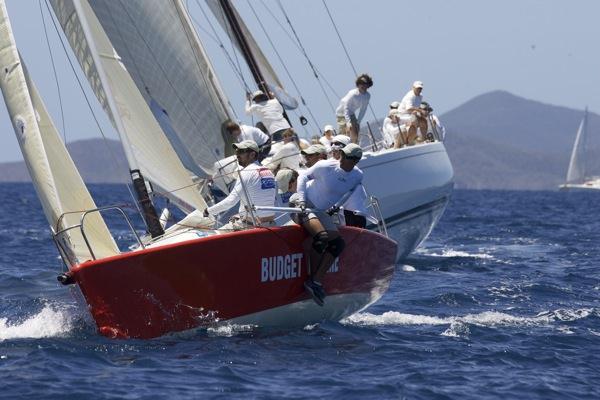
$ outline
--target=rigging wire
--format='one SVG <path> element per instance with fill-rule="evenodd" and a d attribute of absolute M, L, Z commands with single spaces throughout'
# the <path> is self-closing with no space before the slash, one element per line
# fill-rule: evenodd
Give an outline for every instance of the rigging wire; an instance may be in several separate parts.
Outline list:
<path fill-rule="evenodd" d="M 294 86 L 303 105 L 307 110 L 314 122 L 319 128 L 319 124 L 316 118 L 313 114 L 311 108 L 307 104 L 301 91 L 282 58 L 279 52 L 275 46 L 264 26 L 257 13 L 252 5 L 250 0 L 247 0 L 248 4 L 253 13 L 262 29 L 276 55 L 284 69 L 288 77 Z M 327 98 L 328 102 L 330 100 Z"/>
<path fill-rule="evenodd" d="M 298 50 L 298 51 L 302 52 L 302 51 L 299 45 L 285 27 L 275 15 L 271 9 L 265 4 L 264 0 L 261 0 L 261 3 L 267 12 L 272 18 L 279 26 L 280 28 L 285 34 L 291 42 Z M 340 98 L 340 96 L 323 74 L 319 70 L 314 64 L 313 65 L 319 76 L 323 80 L 330 91 L 336 98 Z"/>
<path fill-rule="evenodd" d="M 83 85 L 77 73 L 59 30 L 56 22 L 52 15 L 53 15 L 49 5 L 48 0 L 45 0 L 45 4 L 58 37 L 64 52 L 81 91 L 84 97 L 89 110 L 102 137 L 108 152 L 113 160 L 114 165 L 120 165 L 115 153 L 113 152 L 108 143 L 108 139 L 105 134 L 94 111 L 90 101 L 86 93 Z M 124 183 L 141 217 L 142 214 L 139 205 L 131 189 L 130 183 Z"/>
<path fill-rule="evenodd" d="M 186 6 L 188 10 L 190 17 L 195 24 L 194 26 L 200 29 L 221 48 L 226 57 L 226 59 L 233 70 L 235 75 L 240 83 L 242 88 L 245 92 L 250 92 L 249 86 L 244 76 L 243 71 L 239 68 L 236 65 L 231 55 L 227 50 L 223 42 L 217 32 L 215 28 L 204 9 L 200 4 L 199 0 L 195 0 L 196 3 L 202 14 L 206 20 L 212 31 L 212 34 L 202 26 L 196 18 L 191 14 L 189 5 L 188 4 L 188 0 L 186 0 Z"/>
<path fill-rule="evenodd" d="M 43 11 L 42 4 L 41 0 L 38 2 L 44 30 L 45 37 L 51 61 L 53 71 L 58 94 L 59 103 L 61 115 L 61 119 L 63 136 L 63 140 L 66 146 L 67 141 L 66 138 L 66 128 L 61 90 L 57 73 L 55 63 L 50 44 L 45 17 Z"/>
<path fill-rule="evenodd" d="M 319 76 L 314 65 L 302 43 L 285 10 L 282 5 L 281 0 L 277 0 L 280 9 L 283 14 L 286 21 L 290 27 L 302 53 L 307 61 L 310 67 L 313 72 L 313 74 L 319 85 L 331 108 L 334 113 L 336 112 L 328 96 L 322 83 L 319 78 Z"/>
<path fill-rule="evenodd" d="M 321 0 L 325 8 L 342 47 L 345 53 L 349 63 L 353 71 L 355 76 L 359 76 L 357 70 L 351 58 L 347 48 L 340 33 L 329 9 L 325 1 L 326 0 Z M 372 106 L 370 102 L 369 102 L 368 106 L 371 113 L 377 124 L 380 131 L 382 130 L 382 127 Z"/>

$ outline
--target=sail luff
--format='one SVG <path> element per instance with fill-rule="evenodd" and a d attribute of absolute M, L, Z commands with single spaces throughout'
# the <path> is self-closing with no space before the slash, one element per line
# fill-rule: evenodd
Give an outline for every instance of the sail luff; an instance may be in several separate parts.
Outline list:
<path fill-rule="evenodd" d="M 585 150 L 585 145 L 587 133 L 587 126 L 588 112 L 586 107 L 583 118 L 579 126 L 573 148 L 566 178 L 566 183 L 572 184 L 575 183 L 583 183 L 585 180 L 586 169 Z"/>
<path fill-rule="evenodd" d="M 86 15 L 83 9 L 82 0 L 73 0 L 73 4 L 76 12 L 88 45 L 90 49 L 90 53 L 96 68 L 100 81 L 101 86 L 106 94 L 106 99 L 112 120 L 115 125 L 123 146 L 124 151 L 130 170 L 134 170 L 139 169 L 135 156 L 132 150 L 132 146 L 127 136 L 123 122 L 117 108 L 112 90 L 107 78 L 96 44 L 94 36 L 91 31 Z"/>

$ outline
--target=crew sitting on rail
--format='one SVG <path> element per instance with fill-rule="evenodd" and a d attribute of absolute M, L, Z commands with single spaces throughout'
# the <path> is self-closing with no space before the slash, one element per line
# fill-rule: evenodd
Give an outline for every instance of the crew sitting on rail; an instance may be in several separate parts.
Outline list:
<path fill-rule="evenodd" d="M 282 136 L 283 140 L 283 145 L 277 147 L 276 153 L 271 157 L 266 159 L 261 162 L 275 173 L 280 169 L 285 168 L 297 170 L 299 168 L 301 159 L 299 146 L 298 142 L 298 138 L 295 132 L 290 128 L 285 131 Z"/>
<path fill-rule="evenodd" d="M 216 215 L 227 211 L 240 202 L 239 212 L 226 224 L 218 230 L 238 230 L 257 225 L 274 225 L 274 213 L 270 211 L 254 211 L 255 220 L 248 211 L 254 206 L 274 207 L 276 192 L 276 185 L 275 178 L 271 170 L 259 164 L 257 160 L 259 149 L 255 141 L 246 140 L 233 145 L 240 168 L 239 175 L 233 188 L 227 197 L 220 202 L 204 210 L 204 216 Z"/>
<path fill-rule="evenodd" d="M 341 156 L 341 149 L 348 145 L 351 141 L 350 137 L 349 137 L 345 135 L 337 135 L 332 139 L 331 154 L 332 158 L 337 159 L 335 160 L 340 160 Z"/>
<path fill-rule="evenodd" d="M 302 212 L 298 215 L 299 221 L 313 239 L 311 252 L 310 275 L 304 284 L 305 289 L 312 297 L 317 304 L 322 306 L 326 295 L 321 282 L 324 276 L 335 260 L 342 252 L 346 244 L 339 233 L 333 216 L 339 209 L 339 205 L 343 203 L 362 182 L 363 174 L 361 170 L 356 167 L 362 156 L 362 149 L 357 144 L 348 144 L 341 151 L 341 157 L 339 161 L 333 159 L 320 161 L 299 175 L 297 190 L 297 205 L 303 210 L 307 207 L 316 210 L 309 213 Z"/>
<path fill-rule="evenodd" d="M 415 81 L 412 86 L 411 90 L 408 91 L 403 98 L 398 109 L 400 112 L 400 121 L 408 126 L 408 134 L 407 138 L 409 144 L 414 144 L 418 136 L 417 133 L 417 128 L 419 129 L 423 139 L 427 132 L 427 121 L 423 115 L 419 107 L 422 101 L 422 97 L 423 83 L 420 81 Z"/>
<path fill-rule="evenodd" d="M 321 144 L 314 144 L 303 150 L 301 152 L 304 158 L 304 165 L 308 168 L 312 167 L 315 163 L 321 160 L 327 160 L 327 151 L 325 147 Z"/>
<path fill-rule="evenodd" d="M 254 94 L 247 93 L 247 100 L 245 106 L 245 111 L 247 115 L 254 114 L 265 126 L 273 141 L 280 141 L 284 132 L 291 127 L 289 123 L 284 116 L 284 110 L 282 106 L 272 93 L 266 94 L 263 91 L 259 90 L 252 93 Z"/>
<path fill-rule="evenodd" d="M 250 140 L 254 141 L 259 146 L 259 155 L 258 160 L 260 161 L 266 157 L 271 148 L 271 140 L 269 136 L 256 127 L 245 125 L 241 125 L 234 122 L 230 122 L 225 125 L 225 129 L 232 137 L 235 142 L 239 143 L 243 141 Z"/>
<path fill-rule="evenodd" d="M 333 126 L 331 125 L 326 125 L 323 129 L 323 134 L 324 135 L 319 138 L 319 143 L 321 143 L 327 150 L 329 153 L 332 142 L 333 137 L 335 136 L 335 132 Z"/>
<path fill-rule="evenodd" d="M 336 111 L 336 115 L 338 127 L 338 133 L 349 135 L 353 143 L 358 143 L 360 124 L 366 112 L 370 98 L 370 93 L 368 93 L 368 89 L 373 86 L 373 81 L 371 77 L 366 74 L 359 75 L 355 82 L 356 88 L 349 91 L 341 100 Z M 358 110 L 358 116 L 355 114 Z"/>
<path fill-rule="evenodd" d="M 382 133 L 383 131 L 383 137 L 386 147 L 391 148 L 392 147 L 399 148 L 406 144 L 407 144 L 407 127 L 400 122 L 399 116 L 400 112 L 396 109 L 390 109 L 388 116 L 384 119 L 383 124 Z"/>
<path fill-rule="evenodd" d="M 433 108 L 427 102 L 423 101 L 420 106 L 423 111 L 428 123 L 428 137 L 431 132 L 432 136 L 428 140 L 436 140 L 444 141 L 446 132 L 445 128 L 441 123 L 437 115 L 433 114 Z"/>

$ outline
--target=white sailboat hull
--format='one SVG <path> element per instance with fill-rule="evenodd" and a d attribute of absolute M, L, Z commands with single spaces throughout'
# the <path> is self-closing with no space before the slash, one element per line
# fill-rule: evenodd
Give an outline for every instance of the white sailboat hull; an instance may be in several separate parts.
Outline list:
<path fill-rule="evenodd" d="M 359 164 L 364 173 L 363 183 L 367 191 L 379 200 L 383 217 L 387 224 L 390 236 L 398 242 L 398 260 L 404 258 L 425 240 L 443 213 L 452 193 L 454 184 L 454 171 L 442 142 L 421 144 L 401 149 L 392 149 L 374 153 L 366 153 Z"/>
<path fill-rule="evenodd" d="M 568 184 L 564 184 L 559 186 L 559 190 L 564 191 L 589 191 L 600 190 L 600 178 L 597 179 L 589 180 L 582 183 L 574 184 L 576 183 Z"/>

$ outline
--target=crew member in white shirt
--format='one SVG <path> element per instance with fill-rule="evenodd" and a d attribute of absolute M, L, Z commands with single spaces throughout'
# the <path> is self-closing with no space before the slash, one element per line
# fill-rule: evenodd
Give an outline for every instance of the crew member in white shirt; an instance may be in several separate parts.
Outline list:
<path fill-rule="evenodd" d="M 240 125 L 234 122 L 230 122 L 225 125 L 225 129 L 232 137 L 234 142 L 241 143 L 239 142 L 250 140 L 254 141 L 259 146 L 259 156 L 258 160 L 261 161 L 269 152 L 271 148 L 271 141 L 270 137 L 259 129 L 255 127 L 247 125 Z"/>
<path fill-rule="evenodd" d="M 283 141 L 283 145 L 279 147 L 276 153 L 270 158 L 263 160 L 263 164 L 273 171 L 275 174 L 279 169 L 286 168 L 294 170 L 299 169 L 301 157 L 299 146 L 297 142 L 297 136 L 293 130 L 294 129 L 288 129 L 282 134 Z"/>
<path fill-rule="evenodd" d="M 335 135 L 335 133 L 334 129 L 332 125 L 326 125 L 323 129 L 323 134 L 324 135 L 319 138 L 319 143 L 321 143 L 327 150 L 329 153 L 332 141 L 332 140 Z"/>
<path fill-rule="evenodd" d="M 275 142 L 281 140 L 281 134 L 291 127 L 289 123 L 284 116 L 284 109 L 277 99 L 275 99 L 271 93 L 271 99 L 263 91 L 259 90 L 250 95 L 250 94 L 247 95 L 247 100 L 245 106 L 245 111 L 247 115 L 254 114 L 265 126 L 273 141 Z"/>
<path fill-rule="evenodd" d="M 331 157 L 337 160 L 340 160 L 341 156 L 341 149 L 347 145 L 350 144 L 351 140 L 348 136 L 339 134 L 341 135 L 336 135 L 332 140 L 331 151 Z"/>
<path fill-rule="evenodd" d="M 422 101 L 422 97 L 423 83 L 420 81 L 415 81 L 412 86 L 411 90 L 409 90 L 403 98 L 398 109 L 401 112 L 400 119 L 402 123 L 408 126 L 408 138 L 409 144 L 414 144 L 417 137 L 417 127 L 420 131 L 422 136 L 425 136 L 427 132 L 427 122 L 421 112 L 419 107 Z"/>
<path fill-rule="evenodd" d="M 324 145 L 318 144 L 314 144 L 303 150 L 301 152 L 304 158 L 306 168 L 310 168 L 317 162 L 321 160 L 327 160 L 327 151 Z"/>
<path fill-rule="evenodd" d="M 374 85 L 372 79 L 368 74 L 362 74 L 355 80 L 356 88 L 349 91 L 341 100 L 336 111 L 336 115 L 338 127 L 338 134 L 345 134 L 350 136 L 353 143 L 358 143 L 358 139 L 360 124 L 366 112 L 370 99 L 370 94 L 367 90 Z"/>
<path fill-rule="evenodd" d="M 438 117 L 433 112 L 433 108 L 426 102 L 422 102 L 420 107 L 424 110 L 428 123 L 428 132 L 432 132 L 437 140 L 444 141 L 445 139 L 446 129 L 441 123 Z"/>
<path fill-rule="evenodd" d="M 254 220 L 248 211 L 253 205 L 273 207 L 275 203 L 276 193 L 275 177 L 269 169 L 260 165 L 257 160 L 259 149 L 256 143 L 250 139 L 233 144 L 240 169 L 238 178 L 233 188 L 227 197 L 220 202 L 204 210 L 204 216 L 215 215 L 228 211 L 239 202 L 240 204 L 238 214 L 232 218 L 230 222 L 218 229 L 223 230 L 238 230 L 257 225 L 272 225 L 274 220 L 274 213 L 270 211 L 255 211 L 254 216 L 258 220 Z"/>
<path fill-rule="evenodd" d="M 317 211 L 299 214 L 300 222 L 313 239 L 312 243 L 310 277 L 305 281 L 304 286 L 316 303 L 322 306 L 324 304 L 325 292 L 321 283 L 323 277 L 334 261 L 342 252 L 346 244 L 340 235 L 332 216 L 339 210 L 339 206 L 345 202 L 362 181 L 363 175 L 362 171 L 356 167 L 362 156 L 362 149 L 357 144 L 349 144 L 342 149 L 342 156 L 339 162 L 333 159 L 320 161 L 299 175 L 297 189 L 297 205 L 302 209 L 308 207 Z"/>
<path fill-rule="evenodd" d="M 406 126 L 401 123 L 399 116 L 400 112 L 396 109 L 390 109 L 388 117 L 384 118 L 382 132 L 383 130 L 383 138 L 387 148 L 391 148 L 392 147 L 399 148 L 406 144 Z"/>
<path fill-rule="evenodd" d="M 295 170 L 285 168 L 279 170 L 276 175 L 277 190 L 277 195 L 275 203 L 277 207 L 289 207 L 290 198 L 297 190 L 297 179 L 299 175 L 297 171 Z M 290 213 L 277 212 L 275 218 L 275 220 L 278 226 L 287 225 L 285 224 L 291 223 Z"/>

